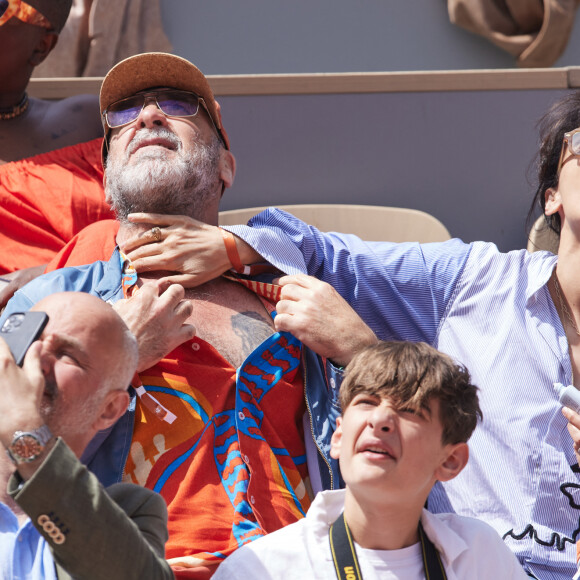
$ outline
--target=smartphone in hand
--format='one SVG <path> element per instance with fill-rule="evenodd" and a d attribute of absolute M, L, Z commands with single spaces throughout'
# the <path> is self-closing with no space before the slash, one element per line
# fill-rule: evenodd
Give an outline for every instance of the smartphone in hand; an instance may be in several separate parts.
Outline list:
<path fill-rule="evenodd" d="M 25 355 L 32 343 L 39 338 L 49 319 L 47 314 L 43 312 L 33 311 L 26 311 L 28 312 L 13 313 L 6 319 L 0 328 L 0 335 L 7 343 L 18 366 L 22 366 Z"/>

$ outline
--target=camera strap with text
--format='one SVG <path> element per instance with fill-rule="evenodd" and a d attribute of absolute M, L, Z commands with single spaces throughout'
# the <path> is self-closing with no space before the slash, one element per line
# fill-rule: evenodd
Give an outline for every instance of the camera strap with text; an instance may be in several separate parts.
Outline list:
<path fill-rule="evenodd" d="M 329 533 L 331 551 L 338 580 L 363 580 L 351 533 L 345 520 L 343 512 L 330 528 Z M 421 550 L 425 572 L 426 580 L 447 580 L 447 578 L 439 553 L 424 531 L 421 523 L 419 523 L 419 534 L 421 545 Z"/>

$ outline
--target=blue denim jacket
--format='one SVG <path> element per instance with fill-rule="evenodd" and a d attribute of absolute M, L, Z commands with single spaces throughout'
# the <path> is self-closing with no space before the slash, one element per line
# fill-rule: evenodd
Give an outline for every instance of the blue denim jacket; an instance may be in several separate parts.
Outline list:
<path fill-rule="evenodd" d="M 310 440 L 305 442 L 310 476 L 314 488 L 335 489 L 342 486 L 337 461 L 330 457 L 330 441 L 340 409 L 338 399 L 338 393 L 342 377 L 342 371 L 307 348 L 303 348 L 303 371 Z M 0 325 L 7 316 L 15 312 L 25 311 L 45 296 L 61 291 L 78 291 L 92 294 L 110 303 L 123 298 L 121 283 L 121 261 L 117 248 L 108 262 L 101 261 L 85 266 L 57 270 L 34 280 L 19 291 L 9 302 L 0 319 Z M 131 390 L 131 401 L 127 411 L 112 428 L 98 433 L 86 449 L 82 459 L 105 487 L 120 481 L 131 444 L 136 403 L 136 394 Z M 313 472 L 317 468 L 321 478 L 317 484 L 317 473 Z M 305 424 L 305 439 L 308 430 Z"/>

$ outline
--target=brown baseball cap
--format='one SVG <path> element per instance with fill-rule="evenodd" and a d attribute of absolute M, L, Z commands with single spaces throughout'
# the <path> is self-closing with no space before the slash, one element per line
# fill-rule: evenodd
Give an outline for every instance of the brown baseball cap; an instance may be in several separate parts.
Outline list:
<path fill-rule="evenodd" d="M 108 72 L 103 81 L 100 92 L 100 107 L 101 117 L 107 107 L 118 100 L 126 98 L 146 89 L 158 87 L 166 87 L 193 92 L 203 98 L 210 116 L 227 149 L 230 148 L 229 139 L 222 124 L 220 107 L 206 78 L 200 70 L 186 59 L 168 53 L 150 52 L 132 56 L 121 61 Z M 102 119 L 106 135 L 109 129 Z M 103 154 L 103 160 L 106 154 L 104 143 Z"/>

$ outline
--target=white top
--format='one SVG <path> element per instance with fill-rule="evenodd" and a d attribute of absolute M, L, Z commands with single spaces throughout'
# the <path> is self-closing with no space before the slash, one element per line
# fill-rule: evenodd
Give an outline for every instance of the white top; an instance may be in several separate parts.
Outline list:
<path fill-rule="evenodd" d="M 337 578 L 331 554 L 329 540 L 329 528 L 343 510 L 345 490 L 320 492 L 316 497 L 305 518 L 295 523 L 240 548 L 222 563 L 213 579 L 218 580 L 233 579 L 268 578 L 333 580 Z M 424 510 L 421 519 L 425 532 L 440 553 L 449 580 L 529 579 L 520 566 L 512 552 L 507 548 L 495 530 L 481 521 L 452 514 L 432 514 Z M 383 579 L 425 580 L 418 544 L 401 550 L 385 551 L 376 551 L 357 548 L 357 554 L 364 580 Z"/>

